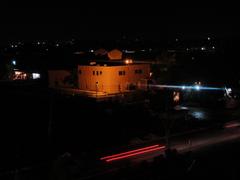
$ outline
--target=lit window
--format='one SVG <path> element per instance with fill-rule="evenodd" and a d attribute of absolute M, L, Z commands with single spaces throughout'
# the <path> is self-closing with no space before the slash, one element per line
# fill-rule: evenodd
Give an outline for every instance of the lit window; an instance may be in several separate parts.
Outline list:
<path fill-rule="evenodd" d="M 176 103 L 180 101 L 180 93 L 179 92 L 175 92 L 174 90 L 173 95 L 173 101 Z"/>
<path fill-rule="evenodd" d="M 35 79 L 40 79 L 40 74 L 38 73 L 32 73 L 32 78 Z"/>

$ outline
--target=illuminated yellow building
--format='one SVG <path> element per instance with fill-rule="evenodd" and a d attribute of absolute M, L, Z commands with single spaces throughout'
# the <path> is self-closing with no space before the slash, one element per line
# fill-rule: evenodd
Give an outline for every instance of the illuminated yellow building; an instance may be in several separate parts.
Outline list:
<path fill-rule="evenodd" d="M 150 76 L 150 64 L 136 64 L 131 60 L 125 60 L 124 63 L 121 59 L 121 61 L 117 61 L 104 63 L 91 62 L 90 64 L 86 65 L 78 65 L 77 72 L 77 86 L 76 88 L 82 91 L 88 91 L 97 92 L 107 94 L 114 94 L 118 93 L 127 92 L 134 89 L 146 87 L 147 81 Z M 68 71 L 54 70 L 49 72 L 49 87 L 57 87 L 68 88 L 69 86 L 66 80 L 69 75 L 70 75 Z"/>
<path fill-rule="evenodd" d="M 133 64 L 125 65 L 127 64 L 123 65 L 100 65 L 88 66 L 90 65 L 84 66 L 78 66 L 78 81 L 79 89 L 86 90 L 96 91 L 108 93 L 108 94 L 128 91 L 130 90 L 138 87 L 148 79 L 150 74 L 150 68 L 149 64 Z"/>

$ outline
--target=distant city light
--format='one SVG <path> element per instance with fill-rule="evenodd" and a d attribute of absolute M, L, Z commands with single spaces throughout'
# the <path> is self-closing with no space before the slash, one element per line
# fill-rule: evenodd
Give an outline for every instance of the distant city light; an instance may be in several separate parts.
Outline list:
<path fill-rule="evenodd" d="M 21 71 L 15 71 L 14 73 L 13 80 L 26 80 L 27 78 L 27 74 L 25 72 Z"/>
<path fill-rule="evenodd" d="M 13 72 L 16 74 L 14 75 L 19 75 L 23 73 L 24 72 L 17 71 Z"/>
<path fill-rule="evenodd" d="M 209 37 L 206 39 L 209 41 L 212 39 Z"/>
<path fill-rule="evenodd" d="M 94 61 L 89 63 L 91 64 L 89 65 L 96 65 L 96 62 Z"/>
<path fill-rule="evenodd" d="M 126 59 L 125 62 L 125 64 L 132 64 L 133 62 L 133 60 L 131 59 Z"/>
<path fill-rule="evenodd" d="M 59 47 L 59 44 L 57 42 L 56 47 Z"/>
<path fill-rule="evenodd" d="M 125 53 L 135 53 L 135 51 L 133 50 L 126 50 Z"/>
<path fill-rule="evenodd" d="M 179 92 L 175 92 L 174 90 L 173 95 L 173 101 L 175 102 L 179 102 L 180 100 L 180 93 Z"/>
<path fill-rule="evenodd" d="M 89 51 L 92 53 L 95 51 L 92 49 Z"/>
<path fill-rule="evenodd" d="M 32 73 L 32 78 L 35 79 L 40 79 L 40 74 L 38 73 Z"/>
<path fill-rule="evenodd" d="M 180 40 L 177 38 L 174 40 L 177 42 Z"/>
<path fill-rule="evenodd" d="M 206 50 L 206 47 L 201 47 L 202 52 L 203 51 Z"/>
<path fill-rule="evenodd" d="M 42 44 L 38 41 L 37 44 L 38 45 Z"/>
<path fill-rule="evenodd" d="M 203 84 L 199 81 L 193 83 L 196 85 L 200 85 Z"/>
<path fill-rule="evenodd" d="M 11 48 L 14 48 L 14 45 L 11 45 Z"/>
<path fill-rule="evenodd" d="M 193 60 L 195 60 L 195 57 L 190 58 Z"/>
<path fill-rule="evenodd" d="M 186 87 L 184 86 L 182 86 L 182 88 L 184 91 Z"/>
<path fill-rule="evenodd" d="M 12 65 L 16 66 L 14 65 L 16 65 L 16 60 L 12 60 Z"/>
<path fill-rule="evenodd" d="M 215 49 L 215 46 L 212 46 L 212 49 Z"/>

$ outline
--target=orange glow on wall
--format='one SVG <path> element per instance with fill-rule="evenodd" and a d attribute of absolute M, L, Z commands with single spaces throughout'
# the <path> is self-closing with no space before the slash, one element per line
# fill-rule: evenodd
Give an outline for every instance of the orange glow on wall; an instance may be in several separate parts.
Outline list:
<path fill-rule="evenodd" d="M 128 64 L 130 65 L 108 66 L 78 66 L 78 72 L 81 71 L 81 74 L 78 74 L 78 79 L 79 89 L 83 90 L 92 91 L 97 91 L 106 93 L 111 94 L 124 92 L 129 91 L 131 86 L 135 86 L 137 87 L 139 82 L 143 79 L 148 79 L 149 77 L 150 69 L 150 65 L 148 64 Z M 134 71 L 141 69 L 141 73 L 137 73 Z M 98 82 L 98 86 L 96 86 L 96 82 Z"/>

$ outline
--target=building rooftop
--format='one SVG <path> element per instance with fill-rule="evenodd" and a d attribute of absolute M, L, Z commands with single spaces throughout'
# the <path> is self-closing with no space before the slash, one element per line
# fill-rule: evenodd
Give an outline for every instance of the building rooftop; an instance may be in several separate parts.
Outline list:
<path fill-rule="evenodd" d="M 84 65 L 89 66 L 87 65 L 94 66 L 120 66 L 129 65 L 144 64 L 149 64 L 145 62 L 139 63 L 140 62 L 135 62 L 131 59 L 120 59 L 118 60 L 113 60 L 115 61 L 107 60 L 95 60 L 84 62 L 79 63 L 78 65 Z"/>

